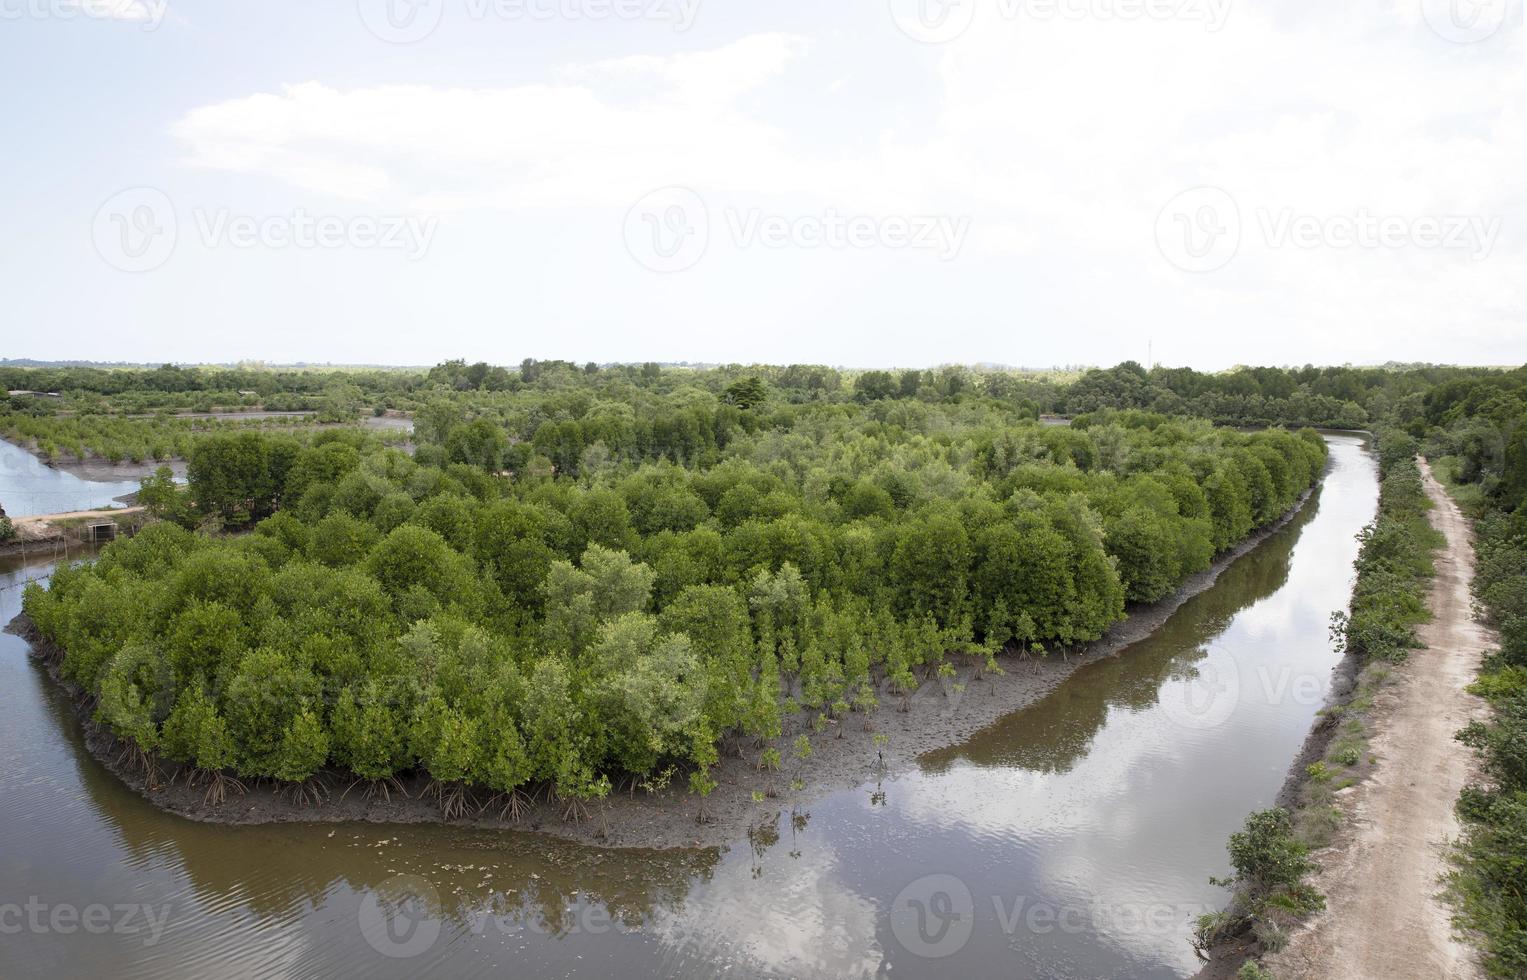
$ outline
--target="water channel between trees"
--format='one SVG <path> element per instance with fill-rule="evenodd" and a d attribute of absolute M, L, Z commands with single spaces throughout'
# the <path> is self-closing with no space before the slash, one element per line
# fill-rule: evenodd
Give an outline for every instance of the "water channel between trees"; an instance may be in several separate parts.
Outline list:
<path fill-rule="evenodd" d="M 1324 698 L 1338 657 L 1327 635 L 1328 615 L 1348 602 L 1357 533 L 1377 508 L 1376 467 L 1357 436 L 1330 435 L 1331 461 L 1325 482 L 1293 521 L 1234 564 L 1151 636 L 1115 657 L 1082 666 L 1047 697 L 956 746 L 926 755 L 914 770 L 807 801 L 796 812 L 769 800 L 751 834 L 720 850 L 604 851 L 533 835 L 436 826 L 200 824 L 162 813 L 122 785 L 87 752 L 72 704 L 12 634 L 0 636 L 0 958 L 6 977 L 122 977 L 715 976 L 1183 977 L 1199 967 L 1188 941 L 1197 914 L 1222 906 L 1226 894 L 1207 879 L 1229 871 L 1224 842 L 1251 810 L 1270 805 Z M 0 478 L 0 502 L 49 494 L 57 511 L 104 505 L 122 489 L 8 464 Z M 49 566 L 0 563 L 0 620 L 19 612 L 22 585 Z"/>

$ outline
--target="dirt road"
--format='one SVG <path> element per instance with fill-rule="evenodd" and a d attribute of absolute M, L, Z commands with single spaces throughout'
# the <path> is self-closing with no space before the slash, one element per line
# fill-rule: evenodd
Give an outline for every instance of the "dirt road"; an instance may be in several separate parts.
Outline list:
<path fill-rule="evenodd" d="M 1415 651 L 1375 701 L 1372 751 L 1379 761 L 1373 777 L 1344 794 L 1345 829 L 1333 846 L 1315 855 L 1323 868 L 1313 884 L 1327 897 L 1327 909 L 1292 936 L 1286 949 L 1266 961 L 1277 978 L 1337 978 L 1391 980 L 1402 978 L 1476 978 L 1482 976 L 1472 949 L 1452 936 L 1448 909 L 1439 899 L 1439 877 L 1447 868 L 1443 845 L 1460 831 L 1452 808 L 1472 766 L 1472 751 L 1452 739 L 1455 732 L 1484 711 L 1483 702 L 1463 690 L 1475 677 L 1482 653 L 1494 645 L 1493 636 L 1471 617 L 1470 586 L 1475 562 L 1469 525 L 1423 462 L 1425 489 L 1435 505 L 1429 517 L 1448 541 L 1436 558 L 1437 573 L 1428 600 L 1435 619 L 1418 630 L 1427 649 Z"/>

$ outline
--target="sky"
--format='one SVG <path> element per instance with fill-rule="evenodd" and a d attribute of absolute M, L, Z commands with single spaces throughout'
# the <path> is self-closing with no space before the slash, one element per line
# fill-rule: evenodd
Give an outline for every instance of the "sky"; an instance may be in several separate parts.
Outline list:
<path fill-rule="evenodd" d="M 985 362 L 1040 367 L 1135 360 L 1216 370 L 1239 364 L 1527 361 L 1527 73 L 1520 0 L 302 0 L 0 0 L 0 215 L 0 356 L 57 359 L 431 364 L 452 357 L 512 364 L 527 356 L 581 361 L 807 362 L 866 368 Z"/>

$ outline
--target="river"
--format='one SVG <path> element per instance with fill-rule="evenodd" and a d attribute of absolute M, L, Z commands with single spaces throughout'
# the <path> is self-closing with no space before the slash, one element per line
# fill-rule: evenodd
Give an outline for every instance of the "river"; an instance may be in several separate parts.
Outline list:
<path fill-rule="evenodd" d="M 71 704 L 12 634 L 0 636 L 0 959 L 5 977 L 228 977 L 607 976 L 1136 978 L 1189 976 L 1199 967 L 1188 941 L 1196 914 L 1221 906 L 1227 896 L 1207 878 L 1229 872 L 1224 841 L 1250 811 L 1271 804 L 1325 696 L 1337 655 L 1327 635 L 1328 616 L 1348 600 L 1358 531 L 1377 509 L 1376 467 L 1358 438 L 1331 434 L 1328 478 L 1296 519 L 1227 569 L 1213 587 L 1184 604 L 1160 631 L 1117 656 L 1083 666 L 1044 699 L 892 779 L 820 796 L 794 812 L 762 809 L 755 831 L 725 849 L 606 851 L 524 834 L 429 826 L 336 825 L 233 827 L 195 823 L 162 813 L 124 788 L 88 755 Z M 0 619 L 19 610 L 21 584 L 48 566 L 0 565 Z"/>
<path fill-rule="evenodd" d="M 31 453 L 0 439 L 0 505 L 9 517 L 21 517 L 113 506 L 113 498 L 137 491 L 141 487 L 138 479 L 110 482 L 87 481 L 65 471 L 47 466 Z"/>

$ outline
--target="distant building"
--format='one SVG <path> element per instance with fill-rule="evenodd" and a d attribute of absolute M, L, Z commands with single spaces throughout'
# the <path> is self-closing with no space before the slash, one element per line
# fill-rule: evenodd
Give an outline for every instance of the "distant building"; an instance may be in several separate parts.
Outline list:
<path fill-rule="evenodd" d="M 8 395 L 12 397 L 23 397 L 27 396 L 41 398 L 60 398 L 62 393 L 56 392 L 44 392 L 29 390 L 9 390 Z"/>

